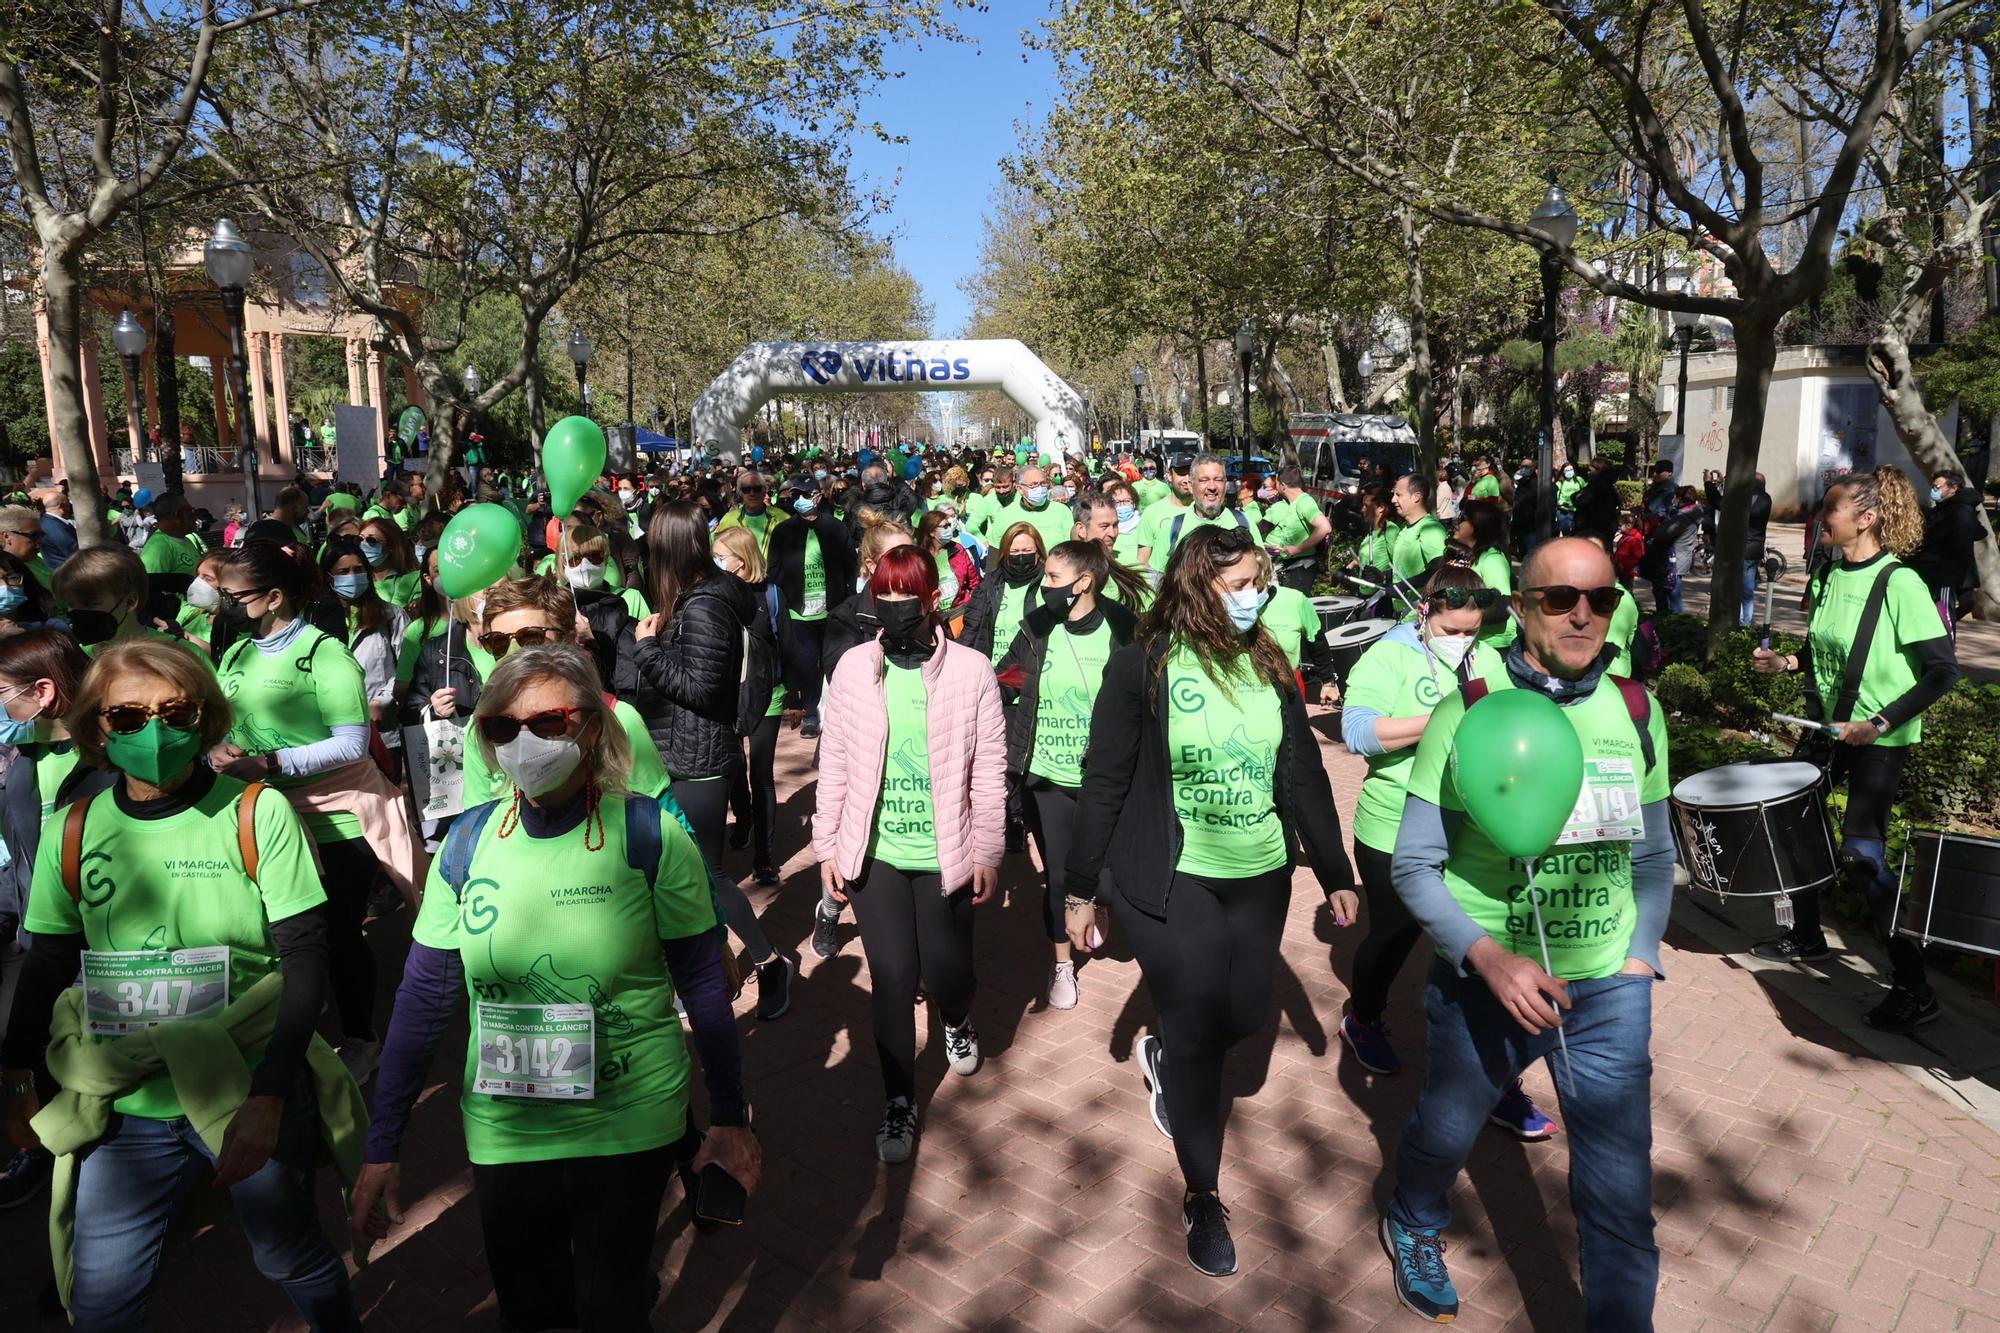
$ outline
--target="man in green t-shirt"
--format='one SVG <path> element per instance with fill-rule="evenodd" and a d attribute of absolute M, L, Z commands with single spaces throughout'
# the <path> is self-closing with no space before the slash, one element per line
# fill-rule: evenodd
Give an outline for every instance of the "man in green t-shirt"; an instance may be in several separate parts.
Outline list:
<path fill-rule="evenodd" d="M 768 504 L 769 484 L 764 476 L 753 470 L 746 469 L 738 478 L 737 487 L 739 504 L 718 522 L 717 532 L 738 526 L 750 531 L 759 543 L 760 552 L 769 560 L 772 532 L 786 517 Z"/>
<path fill-rule="evenodd" d="M 1397 578 L 1413 584 L 1421 583 L 1430 568 L 1444 553 L 1449 534 L 1444 524 L 1430 512 L 1434 498 L 1430 489 L 1413 472 L 1398 478 L 1392 490 L 1392 504 L 1403 526 L 1396 534 L 1392 557 L 1392 569 Z"/>
<path fill-rule="evenodd" d="M 168 491 L 155 500 L 153 508 L 156 524 L 140 552 L 142 563 L 149 574 L 192 577 L 197 572 L 200 554 L 189 537 L 195 526 L 194 511 L 180 491 Z"/>
<path fill-rule="evenodd" d="M 1042 536 L 1045 550 L 1050 550 L 1066 541 L 1071 540 L 1075 522 L 1074 514 L 1067 505 L 1053 501 L 1047 471 L 1038 464 L 1032 464 L 1020 473 L 1021 501 L 1015 520 L 1031 524 Z"/>
<path fill-rule="evenodd" d="M 1143 515 L 1139 553 L 1140 562 L 1157 573 L 1163 573 L 1174 548 L 1192 532 L 1206 526 L 1250 528 L 1250 520 L 1240 511 L 1227 508 L 1227 462 L 1219 455 L 1205 452 L 1194 457 L 1188 471 L 1189 503 L 1184 509 L 1165 500 Z M 1150 531 L 1142 527 L 1150 521 Z"/>
<path fill-rule="evenodd" d="M 1475 463 L 1479 473 L 1473 483 L 1468 499 L 1498 499 L 1502 497 L 1502 487 L 1496 466 L 1490 459 L 1482 458 Z"/>
<path fill-rule="evenodd" d="M 1600 654 L 1618 592 L 1609 558 L 1595 542 L 1564 537 L 1536 549 L 1514 599 L 1522 637 L 1478 676 L 1483 693 L 1529 688 L 1555 701 L 1580 742 L 1584 772 L 1577 806 L 1550 848 L 1529 860 L 1508 856 L 1468 814 L 1460 784 L 1495 777 L 1460 769 L 1452 751 L 1470 687 L 1445 695 L 1423 732 L 1409 782 L 1392 872 L 1397 893 L 1436 944 L 1428 1007 L 1426 1086 L 1398 1148 L 1393 1195 L 1380 1231 L 1402 1303 L 1434 1320 L 1455 1317 L 1459 1301 L 1444 1266 L 1441 1235 L 1451 1218 L 1448 1195 L 1502 1089 L 1532 1060 L 1550 1058 L 1569 1123 L 1586 1327 L 1608 1329 L 1650 1328 L 1659 1272 L 1652 1215 L 1650 1061 L 1652 994 L 1672 891 L 1675 851 L 1669 827 L 1667 748 L 1662 712 L 1643 690 L 1631 697 L 1603 675 Z"/>
<path fill-rule="evenodd" d="M 1263 508 L 1263 518 L 1268 527 L 1263 539 L 1277 564 L 1280 584 L 1310 595 L 1323 548 L 1331 534 L 1331 523 L 1313 496 L 1304 490 L 1301 470 L 1294 466 L 1281 469 L 1274 478 L 1279 497 Z"/>

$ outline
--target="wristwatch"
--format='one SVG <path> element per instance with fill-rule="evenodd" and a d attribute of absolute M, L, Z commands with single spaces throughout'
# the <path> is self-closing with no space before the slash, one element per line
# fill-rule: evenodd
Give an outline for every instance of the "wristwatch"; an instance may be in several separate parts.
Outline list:
<path fill-rule="evenodd" d="M 24 1095 L 33 1091 L 34 1079 L 32 1071 L 23 1070 L 19 1071 L 6 1071 L 4 1090 L 7 1095 Z"/>
<path fill-rule="evenodd" d="M 1878 732 L 1885 733 L 1892 729 L 1890 725 L 1882 714 L 1878 713 L 1868 719 L 1869 724 L 1875 728 Z"/>

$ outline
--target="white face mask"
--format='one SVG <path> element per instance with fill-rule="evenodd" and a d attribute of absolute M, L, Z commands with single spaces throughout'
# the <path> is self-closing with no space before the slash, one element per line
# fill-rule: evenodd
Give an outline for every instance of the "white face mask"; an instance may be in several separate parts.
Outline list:
<path fill-rule="evenodd" d="M 606 566 L 603 562 L 577 561 L 565 568 L 565 577 L 571 587 L 578 590 L 593 589 L 603 584 Z"/>
<path fill-rule="evenodd" d="M 1431 654 L 1448 669 L 1456 671 L 1474 646 L 1475 636 L 1470 634 L 1456 635 L 1441 635 L 1426 632 L 1426 643 Z"/>
<path fill-rule="evenodd" d="M 577 741 L 567 736 L 550 739 L 541 738 L 524 728 L 512 741 L 494 748 L 495 762 L 511 781 L 524 795 L 533 798 L 556 789 L 569 779 L 581 762 L 581 751 Z"/>
<path fill-rule="evenodd" d="M 1238 633 L 1247 633 L 1256 626 L 1262 609 L 1268 599 L 1268 590 L 1253 587 L 1225 592 L 1223 596 L 1226 611 Z"/>
<path fill-rule="evenodd" d="M 722 555 L 716 555 L 711 558 L 717 569 L 725 574 L 734 572 L 735 564 L 729 557 Z"/>
<path fill-rule="evenodd" d="M 185 599 L 189 605 L 201 610 L 213 610 L 219 605 L 219 593 L 216 585 L 198 577 L 191 581 L 185 594 Z"/>
<path fill-rule="evenodd" d="M 621 504 L 629 509 L 634 505 L 636 497 L 634 492 L 627 490 L 622 490 L 618 492 L 618 498 Z"/>
<path fill-rule="evenodd" d="M 868 581 L 868 576 L 858 576 L 855 580 L 855 591 L 858 595 L 867 587 Z"/>

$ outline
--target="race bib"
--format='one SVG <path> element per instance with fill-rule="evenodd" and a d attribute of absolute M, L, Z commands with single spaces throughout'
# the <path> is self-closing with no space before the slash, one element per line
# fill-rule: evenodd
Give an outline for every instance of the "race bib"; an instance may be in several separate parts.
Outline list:
<path fill-rule="evenodd" d="M 945 573 L 940 575 L 939 590 L 940 606 L 949 606 L 955 603 L 958 595 L 958 581 L 955 574 Z"/>
<path fill-rule="evenodd" d="M 809 585 L 802 598 L 802 617 L 814 617 L 826 614 L 827 600 L 823 586 L 815 589 Z"/>
<path fill-rule="evenodd" d="M 1556 838 L 1556 846 L 1605 841 L 1635 842 L 1644 838 L 1644 826 L 1638 775 L 1633 760 L 1625 758 L 1585 758 L 1584 781 L 1575 806 L 1561 834 Z"/>
<path fill-rule="evenodd" d="M 226 945 L 172 950 L 130 951 L 84 951 L 83 964 L 87 1029 L 95 1036 L 123 1036 L 163 1023 L 217 1018 L 228 1004 L 230 951 Z"/>
<path fill-rule="evenodd" d="M 478 1001 L 476 1007 L 476 1067 L 472 1091 L 487 1095 L 572 1100 L 593 1100 L 595 1067 L 594 1008 L 589 1005 L 537 1005 Z"/>

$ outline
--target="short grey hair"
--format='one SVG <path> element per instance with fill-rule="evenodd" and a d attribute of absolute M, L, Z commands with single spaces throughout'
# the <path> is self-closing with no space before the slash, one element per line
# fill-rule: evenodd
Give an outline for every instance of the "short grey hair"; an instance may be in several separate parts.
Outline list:
<path fill-rule="evenodd" d="M 622 792 L 627 789 L 633 761 L 630 743 L 604 691 L 599 673 L 589 655 L 574 645 L 560 643 L 531 647 L 516 647 L 499 660 L 483 686 L 475 713 L 476 742 L 490 771 L 499 771 L 492 744 L 476 720 L 506 712 L 529 685 L 558 679 L 569 687 L 572 705 L 579 709 L 587 732 L 591 720 L 598 722 L 596 740 L 584 749 L 583 768 L 603 791 Z"/>
<path fill-rule="evenodd" d="M 14 532 L 21 531 L 38 533 L 41 529 L 41 511 L 22 505 L 0 505 L 0 531 Z"/>
<path fill-rule="evenodd" d="M 1212 464 L 1223 469 L 1226 476 L 1228 468 L 1228 461 L 1223 455 L 1210 451 L 1205 450 L 1196 454 L 1189 465 L 1189 475 L 1202 466 Z"/>

